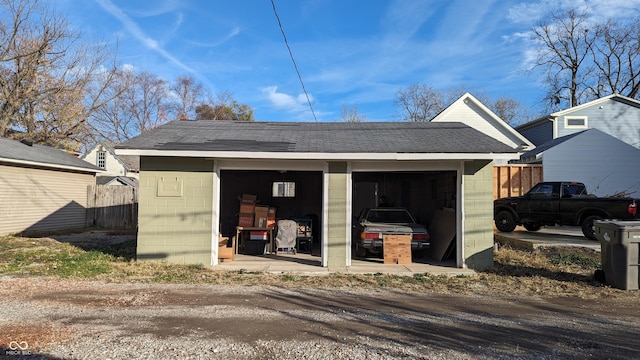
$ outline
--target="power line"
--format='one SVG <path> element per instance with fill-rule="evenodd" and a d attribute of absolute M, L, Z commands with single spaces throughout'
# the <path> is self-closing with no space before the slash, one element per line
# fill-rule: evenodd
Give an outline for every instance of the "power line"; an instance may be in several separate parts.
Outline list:
<path fill-rule="evenodd" d="M 301 76 L 297 65 L 290 47 L 282 25 L 278 14 L 275 5 L 274 0 L 271 0 L 272 7 L 276 18 L 286 46 L 298 77 L 310 108 L 315 121 L 317 123 L 317 119 L 313 108 L 308 94 Z"/>

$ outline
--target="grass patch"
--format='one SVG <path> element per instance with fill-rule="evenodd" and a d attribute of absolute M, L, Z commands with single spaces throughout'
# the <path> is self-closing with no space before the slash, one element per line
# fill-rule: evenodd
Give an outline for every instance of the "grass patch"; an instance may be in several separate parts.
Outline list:
<path fill-rule="evenodd" d="M 136 260 L 136 248 L 137 244 L 136 240 L 129 240 L 131 241 L 126 241 L 118 244 L 114 244 L 107 247 L 101 251 L 106 254 L 108 254 L 116 258 L 127 261 Z"/>
<path fill-rule="evenodd" d="M 62 278 L 73 277 L 92 277 L 109 272 L 115 259 L 113 256 L 97 251 L 84 251 L 71 245 L 57 242 L 47 238 L 24 238 L 4 237 L 0 241 L 2 245 L 0 249 L 0 273 L 19 273 L 23 274 L 57 276 Z"/>
<path fill-rule="evenodd" d="M 595 270 L 601 267 L 601 259 L 580 252 L 570 251 L 565 250 L 563 251 L 556 251 L 548 254 L 549 259 L 551 263 L 557 266 L 575 266 L 583 268 L 591 269 Z"/>
<path fill-rule="evenodd" d="M 248 270 L 222 271 L 201 265 L 181 265 L 164 262 L 135 262 L 135 240 L 88 250 L 48 237 L 26 237 L 6 236 L 0 238 L 0 273 L 23 276 L 48 276 L 62 278 L 86 278 L 122 282 L 174 283 L 198 283 L 224 285 L 273 286 L 291 288 L 313 288 L 336 289 L 344 288 L 375 289 L 391 289 L 429 293 L 471 294 L 505 296 L 575 296 L 585 298 L 619 297 L 629 293 L 604 286 L 593 278 L 594 271 L 600 267 L 600 254 L 593 250 L 574 247 L 558 247 L 529 251 L 518 250 L 502 247 L 494 252 L 494 266 L 473 276 L 451 276 L 422 273 L 409 276 L 387 274 L 380 272 L 365 274 L 334 273 L 321 276 L 290 274 L 270 274 Z M 85 244 L 82 237 L 78 243 Z"/>

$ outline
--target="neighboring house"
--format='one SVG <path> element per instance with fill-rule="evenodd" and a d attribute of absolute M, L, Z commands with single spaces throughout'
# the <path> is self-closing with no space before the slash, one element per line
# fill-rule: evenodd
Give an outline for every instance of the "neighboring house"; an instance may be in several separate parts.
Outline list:
<path fill-rule="evenodd" d="M 521 156 L 521 162 L 529 164 L 536 163 L 542 164 L 545 181 L 576 181 L 584 183 L 590 193 L 602 196 L 621 194 L 633 194 L 636 198 L 640 192 L 640 150 L 614 137 L 596 129 L 589 129 L 554 139 Z"/>
<path fill-rule="evenodd" d="M 593 101 L 548 115 L 533 121 L 516 127 L 515 129 L 536 145 L 541 145 L 556 138 L 590 129 L 597 129 L 635 147 L 640 149 L 640 101 L 617 94 L 613 94 Z"/>
<path fill-rule="evenodd" d="M 493 112 L 478 100 L 470 94 L 466 93 L 434 118 L 430 122 L 461 122 L 511 147 L 523 152 L 533 149 L 535 145 L 512 127 L 501 119 Z"/>
<path fill-rule="evenodd" d="M 104 172 L 98 176 L 104 176 L 113 178 L 117 177 L 122 178 L 130 178 L 137 179 L 139 171 L 139 156 L 120 156 L 116 155 L 112 148 L 101 143 L 99 143 L 84 155 L 81 159 L 90 163 L 104 170 Z M 117 184 L 123 184 L 119 180 Z"/>
<path fill-rule="evenodd" d="M 95 175 L 102 170 L 79 159 L 75 156 L 58 149 L 0 137 L 0 235 L 29 231 L 43 231 L 85 227 L 87 196 L 87 186 L 95 183 Z"/>
<path fill-rule="evenodd" d="M 278 219 L 314 215 L 321 255 L 317 265 L 346 272 L 351 264 L 351 244 L 353 215 L 366 199 L 374 204 L 381 195 L 392 205 L 407 207 L 424 223 L 435 229 L 442 211 L 449 211 L 452 220 L 446 238 L 433 240 L 451 242 L 454 238 L 456 266 L 483 269 L 493 265 L 493 225 L 492 221 L 493 181 L 493 162 L 518 158 L 520 150 L 456 120 L 450 114 L 450 120 L 422 123 L 398 122 L 376 123 L 298 123 L 211 121 L 173 121 L 115 147 L 117 155 L 140 155 L 140 178 L 137 255 L 139 260 L 165 260 L 170 262 L 218 265 L 218 236 L 235 236 L 239 207 L 238 197 L 242 194 L 255 194 L 259 202 L 276 208 Z M 466 104 L 475 111 L 486 113 L 471 97 L 455 106 Z M 487 119 L 479 113 L 476 123 Z M 507 131 L 507 137 L 522 140 Z"/>

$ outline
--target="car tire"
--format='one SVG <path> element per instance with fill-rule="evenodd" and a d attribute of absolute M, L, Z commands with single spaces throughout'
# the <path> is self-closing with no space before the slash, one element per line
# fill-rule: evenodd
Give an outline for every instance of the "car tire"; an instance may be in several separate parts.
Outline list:
<path fill-rule="evenodd" d="M 541 229 L 541 225 L 536 223 L 525 223 L 523 225 L 527 231 L 533 232 L 537 231 Z"/>
<path fill-rule="evenodd" d="M 596 240 L 595 232 L 593 229 L 593 222 L 597 220 L 601 220 L 602 218 L 603 217 L 597 215 L 593 215 L 585 218 L 581 225 L 582 231 L 584 236 L 588 239 L 592 240 Z"/>
<path fill-rule="evenodd" d="M 426 252 L 423 248 L 423 250 L 416 250 L 412 252 L 412 257 L 417 258 L 424 258 L 426 256 Z"/>
<path fill-rule="evenodd" d="M 355 246 L 355 252 L 356 256 L 362 258 L 367 257 L 367 253 L 368 253 L 367 249 L 359 245 L 361 244 L 356 243 Z"/>
<path fill-rule="evenodd" d="M 514 217 L 512 213 L 508 211 L 504 210 L 497 213 L 495 220 L 495 224 L 497 229 L 501 232 L 511 232 L 515 229 L 516 225 Z"/>

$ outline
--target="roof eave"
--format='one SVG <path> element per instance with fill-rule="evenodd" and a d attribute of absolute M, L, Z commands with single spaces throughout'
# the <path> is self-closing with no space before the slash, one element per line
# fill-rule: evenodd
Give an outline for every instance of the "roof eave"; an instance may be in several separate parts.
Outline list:
<path fill-rule="evenodd" d="M 5 158 L 0 157 L 0 162 L 22 165 L 41 167 L 56 169 L 77 171 L 91 173 L 100 173 L 105 171 L 103 170 L 93 169 L 73 166 L 57 164 L 46 163 L 15 159 Z"/>
<path fill-rule="evenodd" d="M 637 105 L 635 106 L 640 107 L 640 101 L 618 94 L 612 94 L 607 96 L 596 99 L 583 104 L 582 104 L 552 113 L 550 116 L 555 117 L 563 116 L 572 112 L 579 110 L 596 105 L 598 105 L 609 100 L 618 98 Z"/>
<path fill-rule="evenodd" d="M 209 151 L 173 150 L 130 149 L 116 149 L 116 153 L 120 155 L 134 155 L 156 157 L 190 157 L 205 158 L 228 159 L 259 159 L 282 160 L 388 160 L 402 161 L 425 160 L 503 160 L 517 159 L 521 153 L 494 153 L 490 152 L 484 153 L 369 153 L 336 153 L 314 152 L 258 152 L 236 151 Z"/>

